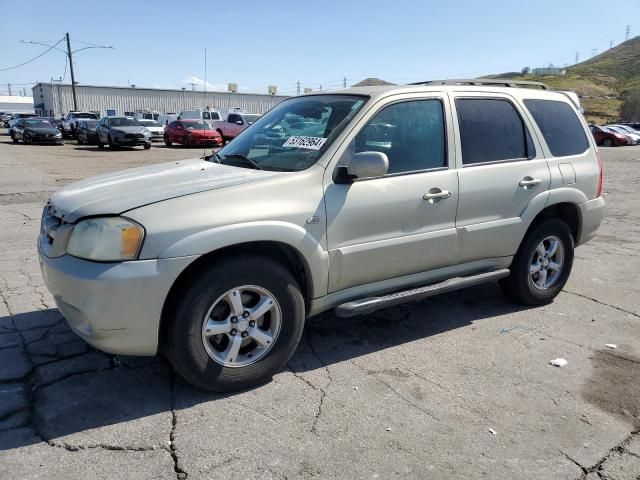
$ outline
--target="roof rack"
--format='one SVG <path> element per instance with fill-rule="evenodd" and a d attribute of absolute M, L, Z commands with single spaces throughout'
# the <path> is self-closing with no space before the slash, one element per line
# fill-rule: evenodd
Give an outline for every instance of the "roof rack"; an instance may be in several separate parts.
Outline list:
<path fill-rule="evenodd" d="M 544 90 L 550 90 L 550 88 L 545 84 L 541 82 L 520 80 L 504 79 L 451 79 L 447 80 L 434 80 L 411 83 L 408 85 L 460 85 L 483 86 L 521 87 L 533 87 L 540 88 Z"/>

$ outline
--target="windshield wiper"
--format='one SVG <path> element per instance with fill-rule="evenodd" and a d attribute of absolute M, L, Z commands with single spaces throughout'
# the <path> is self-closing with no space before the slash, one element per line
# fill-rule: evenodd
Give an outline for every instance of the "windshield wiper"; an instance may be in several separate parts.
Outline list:
<path fill-rule="evenodd" d="M 241 154 L 235 153 L 233 154 L 228 154 L 224 156 L 224 157 L 220 159 L 220 163 L 223 164 L 224 160 L 228 159 L 239 160 L 243 163 L 247 164 L 252 168 L 260 170 L 265 170 L 260 164 L 253 160 Z"/>
<path fill-rule="evenodd" d="M 206 161 L 213 161 L 213 162 L 221 164 L 222 163 L 222 159 L 219 154 L 215 151 L 212 151 L 212 154 L 207 156 L 201 157 Z"/>

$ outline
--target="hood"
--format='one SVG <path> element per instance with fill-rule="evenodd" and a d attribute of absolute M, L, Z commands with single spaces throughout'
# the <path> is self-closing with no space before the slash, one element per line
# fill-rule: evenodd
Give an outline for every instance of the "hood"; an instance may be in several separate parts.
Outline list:
<path fill-rule="evenodd" d="M 266 179 L 287 173 L 256 170 L 219 164 L 198 159 L 191 159 L 182 161 L 164 163 L 126 170 L 98 176 L 73 183 L 56 192 L 50 199 L 58 215 L 63 215 L 66 222 L 72 223 L 82 217 L 106 214 L 119 214 L 138 207 L 182 196 Z"/>
<path fill-rule="evenodd" d="M 25 127 L 25 131 L 30 131 L 39 134 L 56 134 L 60 133 L 59 130 L 54 127 Z"/>

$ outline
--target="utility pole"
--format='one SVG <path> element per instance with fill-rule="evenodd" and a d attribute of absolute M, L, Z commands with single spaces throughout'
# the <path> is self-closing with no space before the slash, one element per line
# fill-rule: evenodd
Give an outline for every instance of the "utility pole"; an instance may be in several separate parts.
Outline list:
<path fill-rule="evenodd" d="M 69 62 L 70 70 L 72 91 L 74 111 L 78 110 L 77 102 L 76 87 L 74 71 L 72 53 L 70 43 L 70 37 L 68 32 L 66 33 L 67 53 Z"/>
<path fill-rule="evenodd" d="M 628 40 L 629 40 L 630 35 L 630 31 L 631 25 L 628 25 L 626 26 L 625 41 Z"/>
<path fill-rule="evenodd" d="M 195 91 L 195 86 L 198 84 L 194 82 L 184 82 L 186 83 L 190 85 L 191 85 L 192 89 L 192 91 Z"/>
<path fill-rule="evenodd" d="M 297 90 L 297 95 L 300 95 L 301 91 L 301 85 L 300 81 L 297 81 L 297 87 L 296 92 Z"/>
<path fill-rule="evenodd" d="M 346 75 L 343 79 L 343 88 L 346 88 L 347 86 L 347 80 Z"/>
<path fill-rule="evenodd" d="M 611 40 L 610 43 L 610 48 L 609 46 L 610 49 L 613 48 L 613 40 Z"/>
<path fill-rule="evenodd" d="M 8 90 L 8 95 L 10 96 L 12 95 L 11 84 L 9 83 L 7 84 Z"/>
<path fill-rule="evenodd" d="M 596 56 L 598 52 L 598 49 L 597 48 L 593 48 L 592 51 L 592 56 Z"/>
<path fill-rule="evenodd" d="M 319 90 L 322 91 L 322 86 L 320 83 Z"/>
<path fill-rule="evenodd" d="M 578 64 L 579 62 L 579 51 L 576 51 L 575 60 L 575 64 Z"/>

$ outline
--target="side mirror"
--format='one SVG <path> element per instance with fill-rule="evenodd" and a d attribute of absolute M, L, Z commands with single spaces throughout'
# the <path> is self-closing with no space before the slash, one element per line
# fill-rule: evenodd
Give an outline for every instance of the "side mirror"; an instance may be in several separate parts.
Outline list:
<path fill-rule="evenodd" d="M 236 123 L 236 125 L 243 125 L 244 122 L 242 120 L 238 120 L 234 123 Z"/>
<path fill-rule="evenodd" d="M 383 177 L 387 173 L 389 165 L 388 157 L 385 153 L 372 151 L 367 151 L 354 154 L 349 162 L 347 166 L 338 167 L 336 177 L 334 181 L 337 183 L 351 183 L 357 179 Z"/>

